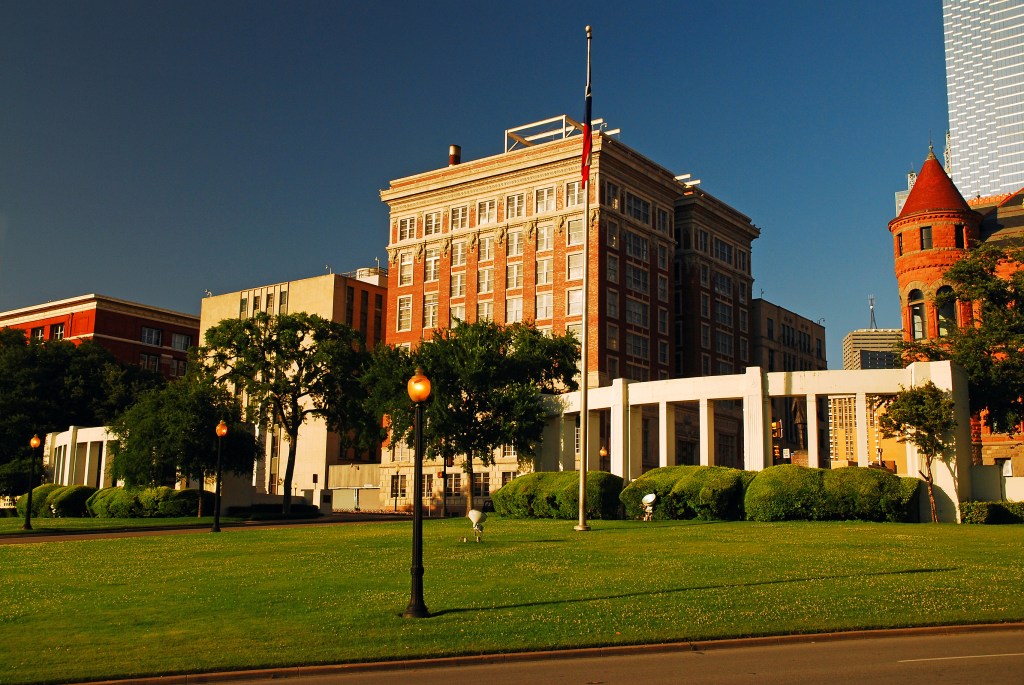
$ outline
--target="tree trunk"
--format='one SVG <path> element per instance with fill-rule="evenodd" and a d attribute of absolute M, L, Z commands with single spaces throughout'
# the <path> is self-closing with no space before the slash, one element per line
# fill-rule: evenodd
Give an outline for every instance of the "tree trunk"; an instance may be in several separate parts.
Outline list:
<path fill-rule="evenodd" d="M 201 470 L 200 473 L 197 504 L 197 518 L 202 518 L 202 507 L 203 495 L 205 491 L 205 472 Z"/>
<path fill-rule="evenodd" d="M 468 455 L 466 461 L 466 466 L 465 471 L 467 475 L 468 481 L 466 515 L 474 508 L 473 475 L 473 459 L 472 455 Z"/>
<path fill-rule="evenodd" d="M 289 441 L 288 456 L 283 486 L 283 499 L 282 514 L 287 515 L 291 513 L 291 501 L 293 476 L 295 464 L 297 437 L 297 430 L 295 435 L 289 434 Z"/>
<path fill-rule="evenodd" d="M 930 507 L 931 515 L 931 520 L 934 524 L 938 522 L 937 512 L 933 485 L 932 462 L 932 457 L 926 455 L 925 467 L 926 465 L 926 472 L 925 476 Z"/>

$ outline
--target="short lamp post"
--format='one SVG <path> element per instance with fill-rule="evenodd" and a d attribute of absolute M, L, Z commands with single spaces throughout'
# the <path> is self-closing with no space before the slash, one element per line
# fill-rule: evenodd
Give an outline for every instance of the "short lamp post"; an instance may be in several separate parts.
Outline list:
<path fill-rule="evenodd" d="M 605 470 L 606 469 L 605 460 L 608 456 L 608 451 L 606 447 L 602 445 L 599 451 L 599 455 L 601 460 L 600 469 Z"/>
<path fill-rule="evenodd" d="M 215 498 L 214 517 L 211 532 L 220 532 L 220 525 L 222 466 L 221 453 L 222 455 L 222 441 L 228 432 L 228 427 L 224 420 L 221 420 L 216 427 L 215 431 L 217 436 L 217 454 L 215 484 Z"/>
<path fill-rule="evenodd" d="M 411 578 L 411 595 L 409 603 L 403 615 L 404 618 L 425 618 L 431 616 L 423 600 L 423 580 L 424 570 L 422 560 L 422 471 L 424 452 L 423 429 L 423 404 L 430 397 L 431 385 L 429 380 L 424 374 L 422 368 L 418 367 L 407 385 L 408 394 L 415 406 L 414 433 L 414 441 L 415 457 L 413 479 L 413 536 Z"/>
<path fill-rule="evenodd" d="M 32 530 L 31 518 L 32 512 L 32 501 L 33 487 L 36 458 L 36 450 L 40 448 L 42 443 L 38 435 L 34 435 L 29 442 L 32 451 L 31 452 L 29 462 L 29 469 L 28 488 L 25 513 L 25 518 L 22 530 Z"/>

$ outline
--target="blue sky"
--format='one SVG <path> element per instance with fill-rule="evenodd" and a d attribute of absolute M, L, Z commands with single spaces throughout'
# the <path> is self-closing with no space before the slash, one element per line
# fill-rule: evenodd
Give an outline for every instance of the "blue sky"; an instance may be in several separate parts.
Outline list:
<path fill-rule="evenodd" d="M 868 296 L 876 295 L 879 327 L 900 326 L 888 223 L 894 214 L 893 191 L 905 188 L 907 171 L 922 165 L 931 135 L 939 152 L 947 124 L 941 5 L 937 0 L 868 1 L 552 2 L 202 2 L 1 0 L 0 22 L 0 311 L 92 292 L 198 314 L 204 288 L 216 293 L 370 265 L 385 258 L 388 214 L 377 193 L 393 179 L 446 165 L 448 144 L 461 144 L 465 160 L 501 153 L 504 129 L 560 114 L 582 117 L 586 54 L 584 25 L 592 24 L 594 115 L 622 130 L 621 140 L 670 170 L 702 179 L 701 187 L 750 216 L 763 233 L 753 246 L 754 293 L 814 320 L 825 319 L 830 367 L 840 369 L 842 335 L 868 325 Z"/>

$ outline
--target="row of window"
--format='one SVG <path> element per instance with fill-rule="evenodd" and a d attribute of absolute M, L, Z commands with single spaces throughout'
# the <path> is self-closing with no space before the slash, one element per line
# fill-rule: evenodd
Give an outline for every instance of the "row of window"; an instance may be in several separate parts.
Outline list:
<path fill-rule="evenodd" d="M 556 199 L 555 186 L 545 186 L 535 190 L 533 194 L 533 207 L 532 216 L 556 211 Z M 496 198 L 478 200 L 475 205 L 475 226 L 482 226 L 499 222 L 498 205 Z M 527 217 L 527 193 L 521 192 L 506 196 L 504 207 L 504 222 Z M 460 205 L 449 208 L 449 231 L 470 229 L 469 205 Z M 423 236 L 441 235 L 443 228 L 443 217 L 441 209 L 423 213 Z M 579 181 L 573 181 L 565 184 L 565 209 L 584 205 L 584 192 Z M 417 215 L 398 218 L 397 225 L 399 242 L 417 238 Z"/>
<path fill-rule="evenodd" d="M 161 359 L 159 355 L 144 353 L 140 353 L 139 364 L 142 368 L 159 373 Z M 168 373 L 169 377 L 180 377 L 184 376 L 186 372 L 187 364 L 185 360 L 171 359 L 167 359 Z"/>
<path fill-rule="evenodd" d="M 405 295 L 397 298 L 397 317 L 396 330 L 400 332 L 412 330 L 412 295 Z M 439 306 L 437 293 L 427 293 L 423 299 L 423 328 L 433 328 L 439 326 Z M 554 312 L 553 292 L 543 292 L 536 295 L 535 320 L 545 320 L 553 318 Z M 581 316 L 583 312 L 583 294 L 581 288 L 566 289 L 565 306 L 565 316 Z M 505 304 L 505 323 L 515 323 L 523 321 L 523 296 L 506 297 Z M 493 300 L 477 302 L 476 313 L 477 320 L 493 320 Z M 466 321 L 466 304 L 453 302 L 450 306 L 450 316 L 453 324 L 457 321 Z"/>
<path fill-rule="evenodd" d="M 142 343 L 155 346 L 162 346 L 164 339 L 163 330 L 144 326 L 141 330 L 141 334 L 140 339 Z M 191 335 L 173 332 L 171 334 L 170 346 L 174 349 L 181 351 L 187 351 L 191 345 Z"/>
<path fill-rule="evenodd" d="M 445 475 L 444 491 L 447 498 L 464 496 L 462 473 L 454 472 Z M 390 480 L 390 490 L 389 497 L 394 498 L 406 498 L 408 494 L 408 485 L 410 478 L 405 474 L 392 474 Z M 472 489 L 474 497 L 486 497 L 491 495 L 490 480 L 490 472 L 473 473 L 473 480 Z M 434 484 L 434 474 L 426 473 L 422 477 L 422 486 L 421 497 L 430 498 L 435 495 Z M 503 486 L 512 481 L 518 474 L 514 471 L 504 471 L 500 473 Z"/>
<path fill-rule="evenodd" d="M 731 266 L 743 273 L 750 273 L 750 264 L 748 252 L 716 236 L 712 236 L 706 229 L 694 229 L 692 238 L 689 231 L 683 232 L 683 249 L 693 249 L 711 256 L 716 260 Z"/>
<path fill-rule="evenodd" d="M 953 292 L 951 286 L 941 286 L 936 293 L 937 300 L 943 302 L 936 307 L 937 327 L 937 337 L 948 337 L 958 325 L 956 307 L 956 302 L 952 297 Z M 915 289 L 908 294 L 908 306 L 910 310 L 912 335 L 915 340 L 925 339 L 927 335 L 927 323 L 924 296 L 921 290 Z"/>
<path fill-rule="evenodd" d="M 933 248 L 933 235 L 931 226 L 922 226 L 917 228 L 917 236 L 919 249 L 924 250 Z M 964 225 L 958 224 L 954 226 L 954 247 L 960 249 L 965 249 L 967 242 L 966 230 Z M 911 233 L 913 229 L 902 231 L 895 236 L 897 256 L 901 256 L 905 253 L 904 236 Z M 907 246 L 907 249 L 913 249 L 913 246 Z"/>
<path fill-rule="evenodd" d="M 65 325 L 63 322 L 49 325 L 49 340 L 61 340 L 65 338 Z M 42 341 L 46 340 L 46 331 L 44 326 L 30 328 L 29 339 L 36 341 Z"/>
<path fill-rule="evenodd" d="M 252 308 L 250 312 L 250 298 L 244 295 L 240 298 L 239 311 L 240 316 L 244 317 L 262 312 L 269 314 L 274 314 L 275 300 L 275 293 L 267 293 L 263 298 L 258 294 L 254 294 L 251 299 L 251 304 Z M 280 291 L 277 302 L 277 313 L 282 314 L 287 312 L 288 291 Z"/>
<path fill-rule="evenodd" d="M 650 226 L 662 234 L 670 235 L 672 230 L 672 224 L 671 213 L 667 208 L 653 207 L 651 202 L 627 189 L 622 188 L 619 184 L 613 181 L 605 181 L 601 187 L 601 204 L 621 212 L 632 219 L 645 226 Z"/>

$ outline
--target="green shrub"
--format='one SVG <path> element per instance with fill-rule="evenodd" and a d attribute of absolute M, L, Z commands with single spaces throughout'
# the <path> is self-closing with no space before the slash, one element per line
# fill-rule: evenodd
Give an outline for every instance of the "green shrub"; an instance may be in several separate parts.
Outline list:
<path fill-rule="evenodd" d="M 158 506 L 159 515 L 163 517 L 178 517 L 197 516 L 199 497 L 202 496 L 203 506 L 203 514 L 210 517 L 213 513 L 215 495 L 211 492 L 191 489 L 175 490 L 165 499 L 160 502 Z"/>
<path fill-rule="evenodd" d="M 533 517 L 533 500 L 535 496 L 535 481 L 538 474 L 530 473 L 516 478 L 492 493 L 492 502 L 495 508 L 495 512 L 504 517 L 515 518 L 528 518 Z"/>
<path fill-rule="evenodd" d="M 685 504 L 671 496 L 672 489 L 683 474 L 702 467 L 696 466 L 672 466 L 653 469 L 641 475 L 626 486 L 622 491 L 620 499 L 625 508 L 625 518 L 630 519 L 642 518 L 643 513 L 642 497 L 653 492 L 657 497 L 654 509 L 654 519 L 692 518 L 693 514 L 688 512 Z"/>
<path fill-rule="evenodd" d="M 703 520 L 740 520 L 743 516 L 743 502 L 744 492 L 742 471 L 726 467 L 712 466 L 698 466 L 683 472 L 670 492 L 669 501 L 675 503 L 678 511 L 692 512 L 693 517 Z"/>
<path fill-rule="evenodd" d="M 828 504 L 824 501 L 823 482 L 824 470 L 792 465 L 780 465 L 767 468 L 759 473 L 751 483 L 746 492 L 744 504 L 747 519 L 757 521 L 805 520 L 821 520 L 828 517 Z"/>
<path fill-rule="evenodd" d="M 0 509 L 0 518 L 14 518 L 18 517 L 18 513 L 16 507 L 4 507 Z"/>
<path fill-rule="evenodd" d="M 32 494 L 32 518 L 46 518 L 50 517 L 50 510 L 47 501 L 49 494 L 58 489 L 64 489 L 66 486 L 49 483 L 42 484 L 33 489 Z M 24 517 L 27 504 L 27 493 L 19 497 L 16 503 L 17 512 L 20 517 Z"/>
<path fill-rule="evenodd" d="M 967 524 L 1005 524 L 1024 523 L 1024 502 L 999 501 L 995 502 L 970 501 L 961 503 L 961 522 Z"/>
<path fill-rule="evenodd" d="M 515 479 L 492 494 L 492 501 L 498 514 L 515 518 L 548 518 L 573 519 L 579 516 L 579 475 L 577 471 L 565 472 L 545 472 L 526 474 Z M 623 486 L 622 478 L 609 473 L 598 471 L 592 471 L 587 473 L 586 496 L 586 516 L 591 519 L 617 519 L 619 507 L 619 496 Z"/>
<path fill-rule="evenodd" d="M 827 509 L 823 516 L 831 520 L 842 520 L 887 521 L 894 522 L 910 520 L 909 504 L 916 504 L 917 479 L 903 479 L 885 470 L 870 468 L 846 467 L 833 470 L 825 470 L 823 480 L 824 493 Z"/>
<path fill-rule="evenodd" d="M 103 488 L 97 491 L 87 500 L 86 505 L 87 510 L 91 516 L 99 518 L 110 518 L 108 505 L 109 501 L 121 488 L 111 487 L 109 488 Z"/>
<path fill-rule="evenodd" d="M 85 517 L 89 515 L 86 506 L 87 500 L 96 492 L 96 488 L 84 485 L 74 485 L 59 491 L 53 491 L 48 498 L 51 511 L 53 516 L 61 518 L 72 517 Z"/>

